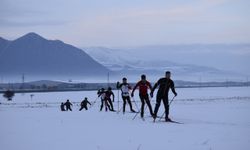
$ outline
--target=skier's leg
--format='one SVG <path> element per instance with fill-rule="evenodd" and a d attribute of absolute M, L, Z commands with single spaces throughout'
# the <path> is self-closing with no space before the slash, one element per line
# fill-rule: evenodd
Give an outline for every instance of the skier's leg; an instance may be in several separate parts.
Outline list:
<path fill-rule="evenodd" d="M 79 110 L 80 111 L 84 108 L 81 106 Z"/>
<path fill-rule="evenodd" d="M 168 118 L 169 114 L 169 107 L 168 100 L 168 96 L 167 96 L 163 98 L 164 108 L 165 106 L 165 120 L 168 121 L 169 117 Z"/>
<path fill-rule="evenodd" d="M 87 104 L 85 107 L 86 110 L 88 110 Z"/>
<path fill-rule="evenodd" d="M 133 109 L 130 97 L 128 95 L 126 98 L 129 104 L 131 112 L 135 112 Z"/>
<path fill-rule="evenodd" d="M 125 113 L 126 101 L 126 97 L 122 96 L 123 102 L 123 113 Z"/>
<path fill-rule="evenodd" d="M 161 96 L 157 95 L 155 108 L 154 111 L 154 116 L 156 119 L 157 115 L 161 102 L 161 98 L 162 100 Z"/>
<path fill-rule="evenodd" d="M 110 105 L 110 110 L 113 111 L 114 111 L 113 104 L 111 100 L 112 99 L 108 99 L 108 101 Z"/>
<path fill-rule="evenodd" d="M 148 106 L 151 116 L 155 115 L 153 113 L 152 107 L 148 96 L 149 95 L 146 95 L 145 99 L 146 103 Z"/>
<path fill-rule="evenodd" d="M 109 107 L 108 102 L 107 104 L 107 99 L 104 99 L 105 105 L 105 111 L 107 111 Z"/>
<path fill-rule="evenodd" d="M 101 101 L 100 111 L 102 111 L 104 103 L 104 100 L 102 98 Z"/>
<path fill-rule="evenodd" d="M 145 103 L 144 100 L 144 96 L 140 95 L 138 96 L 140 96 L 141 104 L 141 118 L 143 118 L 144 114 L 144 107 Z"/>

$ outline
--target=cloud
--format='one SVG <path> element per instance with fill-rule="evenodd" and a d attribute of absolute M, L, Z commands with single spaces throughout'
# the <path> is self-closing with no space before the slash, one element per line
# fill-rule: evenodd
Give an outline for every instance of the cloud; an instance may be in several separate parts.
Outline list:
<path fill-rule="evenodd" d="M 19 27 L 17 28 L 22 27 L 27 27 L 44 26 L 60 26 L 64 25 L 69 24 L 69 21 L 57 20 L 27 20 L 29 21 L 21 20 L 4 19 L 0 19 L 0 27 Z"/>

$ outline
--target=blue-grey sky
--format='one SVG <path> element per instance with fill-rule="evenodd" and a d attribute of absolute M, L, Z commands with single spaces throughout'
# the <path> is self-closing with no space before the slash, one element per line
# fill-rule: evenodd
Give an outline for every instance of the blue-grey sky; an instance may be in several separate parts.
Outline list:
<path fill-rule="evenodd" d="M 59 39 L 79 47 L 88 46 L 101 46 L 114 47 L 167 44 L 212 43 L 250 43 L 250 0 L 176 0 L 172 1 L 168 0 L 0 0 L 0 36 L 9 39 L 14 39 L 28 32 L 35 32 L 49 39 Z"/>

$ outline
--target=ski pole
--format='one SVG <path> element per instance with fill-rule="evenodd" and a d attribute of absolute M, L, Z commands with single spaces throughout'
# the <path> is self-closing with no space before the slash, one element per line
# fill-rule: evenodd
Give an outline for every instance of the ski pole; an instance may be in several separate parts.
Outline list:
<path fill-rule="evenodd" d="M 136 120 L 135 119 L 140 112 L 141 114 L 141 109 L 140 111 L 136 113 L 132 120 Z M 146 108 L 147 110 L 147 104 L 144 108 L 144 113 Z"/>
<path fill-rule="evenodd" d="M 133 96 L 132 98 L 133 100 L 138 111 L 139 111 L 139 108 Z"/>
<path fill-rule="evenodd" d="M 90 108 L 93 107 L 99 97 L 97 95 L 97 97 L 94 101 L 92 105 L 91 104 Z"/>
<path fill-rule="evenodd" d="M 118 109 L 120 109 L 119 106 L 119 101 L 120 97 L 119 90 L 118 88 L 118 97 L 117 95 L 118 99 L 118 107 L 117 111 L 118 115 L 120 110 Z"/>
<path fill-rule="evenodd" d="M 159 121 L 162 119 L 165 114 L 165 110 L 164 112 L 159 119 Z M 171 104 L 176 96 L 174 96 L 170 102 L 169 105 L 169 108 Z"/>

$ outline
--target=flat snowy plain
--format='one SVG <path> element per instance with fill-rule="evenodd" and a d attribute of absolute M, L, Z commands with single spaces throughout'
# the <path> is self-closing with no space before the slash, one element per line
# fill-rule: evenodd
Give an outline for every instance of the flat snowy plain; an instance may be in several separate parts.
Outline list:
<path fill-rule="evenodd" d="M 88 97 L 90 101 L 94 102 L 97 96 L 95 91 L 69 92 L 37 93 L 16 94 L 12 102 L 8 102 L 1 95 L 0 100 L 0 150 L 7 150 L 72 150 L 76 149 L 95 150 L 196 150 L 250 150 L 250 87 L 225 87 L 221 88 L 189 88 L 177 89 L 178 95 L 170 107 L 170 117 L 174 120 L 184 124 L 167 123 L 160 121 L 153 123 L 152 119 L 149 115 L 149 111 L 145 109 L 145 122 L 138 115 L 136 119 L 132 120 L 135 114 L 127 112 L 125 114 L 113 112 L 99 112 L 100 99 L 87 111 L 84 110 L 79 113 L 79 103 L 84 97 Z M 74 104 L 72 112 L 60 112 L 59 107 L 60 103 L 67 100 L 65 99 L 70 99 Z M 115 95 L 115 109 L 118 110 L 118 91 L 114 91 Z M 140 108 L 140 104 L 137 91 L 134 99 Z M 163 111 L 163 106 L 162 104 L 158 115 L 161 115 Z M 151 102 L 154 108 L 155 104 L 154 97 Z M 119 105 L 120 109 L 122 105 L 121 96 Z M 136 109 L 135 102 L 132 106 Z M 31 100 L 31 94 L 34 95 Z M 172 93 L 169 98 L 172 98 Z M 127 105 L 127 111 L 129 110 Z"/>

